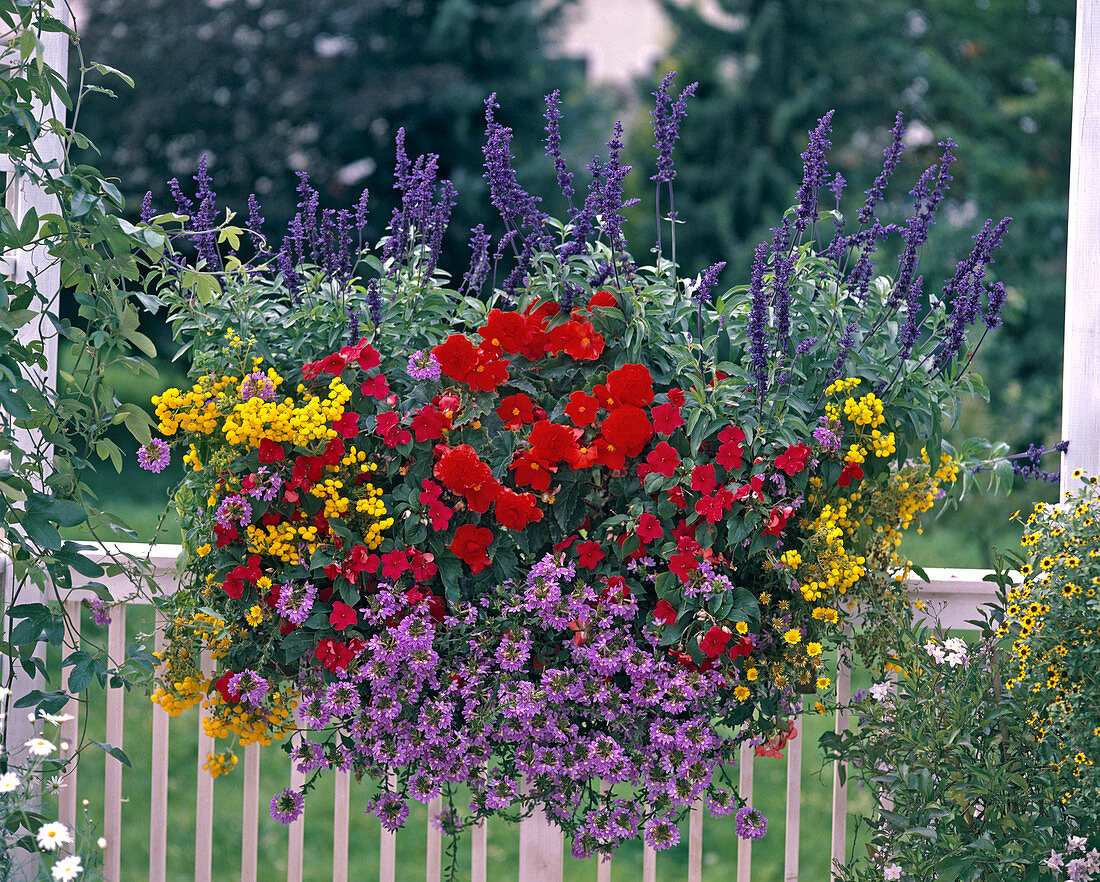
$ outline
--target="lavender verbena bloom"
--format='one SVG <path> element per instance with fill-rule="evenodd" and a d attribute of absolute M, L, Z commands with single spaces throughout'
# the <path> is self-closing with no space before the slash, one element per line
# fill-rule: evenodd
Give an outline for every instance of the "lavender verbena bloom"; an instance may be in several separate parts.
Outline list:
<path fill-rule="evenodd" d="M 749 339 L 750 365 L 755 384 L 754 392 L 758 401 L 762 401 L 766 391 L 768 372 L 767 355 L 769 332 L 769 319 L 767 293 L 763 280 L 766 263 L 767 245 L 761 242 L 755 250 L 753 266 L 749 290 L 751 306 L 747 331 Z"/>
<path fill-rule="evenodd" d="M 905 130 L 903 122 L 903 115 L 900 110 L 896 116 L 894 126 L 891 130 L 891 144 L 883 150 L 884 162 L 882 170 L 875 180 L 870 189 L 866 191 L 867 198 L 857 217 L 860 229 L 866 228 L 874 219 L 876 205 L 883 199 L 885 188 L 899 160 L 901 153 L 905 149 L 904 140 Z"/>
<path fill-rule="evenodd" d="M 738 836 L 743 839 L 752 841 L 761 839 L 767 833 L 767 818 L 758 810 L 744 805 L 736 812 L 736 824 L 735 829 Z"/>
<path fill-rule="evenodd" d="M 235 522 L 239 523 L 242 527 L 246 526 L 251 522 L 252 514 L 250 503 L 240 494 L 234 494 L 223 500 L 216 512 L 217 523 L 224 528 L 228 528 Z"/>
<path fill-rule="evenodd" d="M 712 304 L 714 300 L 712 290 L 717 281 L 719 275 L 726 266 L 726 261 L 720 261 L 712 265 L 701 274 L 692 295 L 692 299 L 701 304 Z"/>
<path fill-rule="evenodd" d="M 546 120 L 546 155 L 552 159 L 557 175 L 557 180 L 562 193 L 571 207 L 574 193 L 572 186 L 573 175 L 568 169 L 566 162 L 561 153 L 561 138 L 560 127 L 561 115 L 559 107 L 560 103 L 560 90 L 555 89 L 545 97 L 546 109 L 544 116 Z"/>
<path fill-rule="evenodd" d="M 106 602 L 98 598 L 94 598 L 88 602 L 96 625 L 105 626 L 111 624 L 111 617 Z"/>
<path fill-rule="evenodd" d="M 441 377 L 441 364 L 435 355 L 429 351 L 418 350 L 409 357 L 407 368 L 408 373 L 413 379 L 435 381 Z"/>
<path fill-rule="evenodd" d="M 154 216 L 154 211 L 152 203 L 152 195 L 151 191 L 147 191 L 142 201 L 141 212 L 140 218 L 143 223 L 150 223 Z"/>
<path fill-rule="evenodd" d="M 302 815 L 304 808 L 304 796 L 299 792 L 289 788 L 285 788 L 274 796 L 270 803 L 270 814 L 272 818 L 281 823 L 288 826 Z"/>
<path fill-rule="evenodd" d="M 477 294 L 481 289 L 489 270 L 489 249 L 491 242 L 491 236 L 485 230 L 484 225 L 480 223 L 471 230 L 472 235 L 469 244 L 471 251 L 471 258 L 469 268 L 464 276 L 461 292 Z"/>
<path fill-rule="evenodd" d="M 274 500 L 283 481 L 278 474 L 261 465 L 253 476 L 254 486 L 247 491 L 250 497 L 269 502 Z"/>
<path fill-rule="evenodd" d="M 816 223 L 818 212 L 818 192 L 825 183 L 827 172 L 826 154 L 831 146 L 828 136 L 831 132 L 831 120 L 835 111 L 830 110 L 818 122 L 815 128 L 809 132 L 809 144 L 801 156 L 804 165 L 803 180 L 798 191 L 798 206 L 795 225 L 796 231 L 799 235 L 812 223 Z"/>
<path fill-rule="evenodd" d="M 655 99 L 654 109 L 650 112 L 655 139 L 654 147 L 658 150 L 656 173 L 649 179 L 659 182 L 671 182 L 676 176 L 672 155 L 680 133 L 681 122 L 686 113 L 686 100 L 694 95 L 698 87 L 698 82 L 693 83 L 684 88 L 675 102 L 668 93 L 677 71 L 670 71 L 664 78 L 658 88 L 652 94 Z"/>
<path fill-rule="evenodd" d="M 170 462 L 170 450 L 168 444 L 161 439 L 153 438 L 146 444 L 139 448 L 137 455 L 138 464 L 144 469 L 156 473 L 162 472 Z"/>
<path fill-rule="evenodd" d="M 240 393 L 241 400 L 246 401 L 256 398 L 266 401 L 272 401 L 275 397 L 275 389 L 273 381 L 264 373 L 260 371 L 255 371 L 245 377 L 241 384 Z"/>
<path fill-rule="evenodd" d="M 279 598 L 276 604 L 276 609 L 283 618 L 294 624 L 302 624 L 308 617 L 312 609 L 317 590 L 313 583 L 308 581 L 299 583 L 286 582 L 279 587 Z"/>
<path fill-rule="evenodd" d="M 242 701 L 246 701 L 254 707 L 261 705 L 269 687 L 267 681 L 254 671 L 245 670 L 230 678 L 228 682 L 228 691 L 237 693 Z"/>

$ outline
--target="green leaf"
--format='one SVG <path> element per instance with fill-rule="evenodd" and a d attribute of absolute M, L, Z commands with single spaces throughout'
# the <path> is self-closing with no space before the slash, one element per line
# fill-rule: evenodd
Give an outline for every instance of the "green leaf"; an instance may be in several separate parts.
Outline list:
<path fill-rule="evenodd" d="M 131 762 L 125 752 L 120 748 L 92 739 L 88 739 L 91 743 L 105 751 L 109 755 L 117 760 L 129 768 L 132 768 Z"/>

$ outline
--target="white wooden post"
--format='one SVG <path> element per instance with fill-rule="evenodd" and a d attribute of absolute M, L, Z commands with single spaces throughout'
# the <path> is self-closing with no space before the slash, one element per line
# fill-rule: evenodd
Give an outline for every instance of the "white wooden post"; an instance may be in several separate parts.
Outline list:
<path fill-rule="evenodd" d="M 16 281 L 22 282 L 33 276 L 42 299 L 30 305 L 42 314 L 19 330 L 18 339 L 24 343 L 41 339 L 48 368 L 32 371 L 31 378 L 52 392 L 56 389 L 58 337 L 46 313 L 57 316 L 60 281 L 60 268 L 52 264 L 46 247 L 38 246 L 16 255 L 5 255 L 7 263 L 6 271 L 11 273 Z M 4 202 L 18 224 L 32 206 L 40 216 L 58 210 L 57 202 L 26 176 L 14 181 L 9 179 Z M 60 33 L 44 33 L 40 35 L 46 65 L 63 73 L 68 70 L 68 36 Z M 5 738 L 9 750 L 18 750 L 35 732 L 27 717 L 27 712 L 21 710 L 9 715 Z M 19 584 L 12 572 L 5 581 L 4 607 L 14 601 L 20 603 L 43 602 L 42 592 L 30 583 Z M 38 451 L 48 463 L 52 451 L 43 448 L 41 433 L 14 428 L 15 445 L 22 451 Z M 36 142 L 36 148 L 44 161 L 62 159 L 62 145 L 58 136 L 50 130 L 45 130 Z M 42 677 L 28 677 L 20 666 L 14 672 L 12 703 L 32 689 L 42 688 Z M 56 100 L 48 107 L 37 107 L 35 115 L 38 121 L 64 117 L 65 108 Z M 55 13 L 66 21 L 67 12 L 63 7 Z M 13 169 L 4 169 L 10 176 Z"/>
<path fill-rule="evenodd" d="M 1062 437 L 1071 443 L 1063 459 L 1061 486 L 1062 493 L 1080 485 L 1069 476 L 1077 468 L 1092 476 L 1100 473 L 1100 266 L 1100 71 L 1093 65 L 1100 65 L 1100 1 L 1078 0 L 1077 9 L 1072 122 L 1067 259 L 1062 422 Z"/>

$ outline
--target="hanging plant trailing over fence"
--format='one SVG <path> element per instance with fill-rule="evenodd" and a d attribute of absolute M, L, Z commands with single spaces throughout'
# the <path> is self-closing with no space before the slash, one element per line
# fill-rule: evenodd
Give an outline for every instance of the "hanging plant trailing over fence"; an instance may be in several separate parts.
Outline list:
<path fill-rule="evenodd" d="M 210 733 L 265 742 L 306 727 L 287 750 L 306 774 L 338 766 L 374 781 L 367 806 L 391 829 L 405 822 L 408 800 L 446 796 L 443 828 L 452 833 L 489 814 L 518 817 L 540 806 L 572 836 L 577 856 L 607 851 L 642 834 L 657 849 L 675 844 L 677 819 L 701 796 L 715 815 L 738 809 L 727 771 L 741 742 L 782 739 L 805 691 L 828 694 L 821 651 L 840 640 L 840 621 L 857 598 L 907 576 L 899 537 L 948 488 L 965 489 L 983 441 L 954 451 L 941 441 L 963 394 L 985 392 L 970 367 L 969 327 L 998 325 L 1004 287 L 985 278 L 1008 222 L 987 223 L 932 309 L 924 309 L 918 259 L 951 178 L 952 144 L 913 187 L 914 216 L 902 226 L 880 224 L 874 213 L 903 148 L 900 116 L 881 173 L 851 229 L 839 212 L 820 208 L 819 193 L 844 187 L 826 171 L 830 114 L 811 132 L 797 204 L 758 250 L 748 285 L 715 291 L 719 265 L 686 279 L 658 248 L 655 266 L 639 266 L 627 250 L 623 230 L 622 128 L 617 125 L 581 202 L 559 152 L 555 95 L 548 96 L 547 145 L 571 208 L 566 223 L 547 216 L 516 181 L 506 129 L 487 101 L 486 178 L 507 232 L 495 245 L 481 226 L 473 231 L 471 269 L 457 286 L 435 269 L 454 189 L 437 178 L 437 157 L 408 158 L 399 134 L 396 185 L 405 197 L 376 253 L 356 239 L 365 221 L 366 193 L 355 211 L 323 211 L 303 175 L 299 213 L 275 254 L 260 235 L 256 205 L 246 226 L 216 225 L 212 181 L 203 165 L 193 199 L 176 186 L 178 212 L 145 218 L 196 246 L 195 265 L 169 254 L 152 269 L 154 291 L 194 359 L 192 389 L 169 389 L 155 400 L 162 436 L 143 451 L 146 467 L 159 467 L 177 446 L 190 470 L 175 498 L 183 519 L 187 588 L 174 595 L 157 701 L 173 712 L 202 700 L 211 712 Z M 671 153 L 684 106 L 669 95 L 671 74 L 657 96 L 658 187 L 673 180 Z M 304 794 L 285 790 L 271 801 L 272 815 L 288 823 L 300 813 Z M 876 275 L 875 256 L 889 235 L 902 239 L 897 267 Z M 219 661 L 212 681 L 195 666 L 204 648 Z M 210 758 L 215 775 L 232 768 L 230 749 Z M 257 256 L 244 264 L 238 254 L 249 236 Z M 456 786 L 470 787 L 469 805 L 455 805 Z M 760 832 L 744 808 L 741 827 Z"/>

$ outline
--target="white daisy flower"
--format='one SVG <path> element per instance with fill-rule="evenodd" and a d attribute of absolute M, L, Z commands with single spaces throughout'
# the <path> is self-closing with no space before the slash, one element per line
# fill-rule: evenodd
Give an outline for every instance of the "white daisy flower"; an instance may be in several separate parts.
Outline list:
<path fill-rule="evenodd" d="M 35 738 L 26 742 L 25 745 L 29 750 L 31 754 L 37 757 L 47 757 L 56 750 L 56 746 L 51 742 L 43 738 Z"/>
<path fill-rule="evenodd" d="M 59 726 L 61 723 L 75 719 L 74 715 L 66 713 L 57 715 L 42 711 L 40 716 L 48 722 Z"/>
<path fill-rule="evenodd" d="M 13 772 L 0 774 L 0 794 L 10 793 L 15 791 L 20 785 L 21 781 L 19 775 Z"/>
<path fill-rule="evenodd" d="M 52 867 L 51 871 L 53 878 L 57 882 L 74 882 L 83 870 L 79 856 L 70 856 L 60 860 Z"/>
<path fill-rule="evenodd" d="M 59 822 L 51 822 L 40 827 L 36 836 L 39 847 L 46 851 L 55 851 L 58 847 L 72 842 L 72 838 L 65 825 Z"/>

